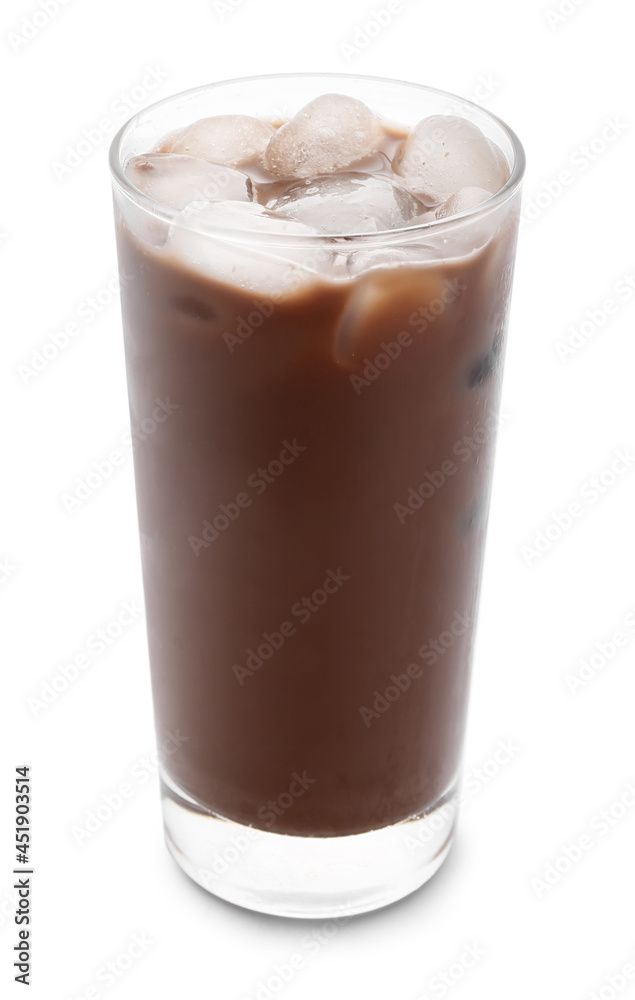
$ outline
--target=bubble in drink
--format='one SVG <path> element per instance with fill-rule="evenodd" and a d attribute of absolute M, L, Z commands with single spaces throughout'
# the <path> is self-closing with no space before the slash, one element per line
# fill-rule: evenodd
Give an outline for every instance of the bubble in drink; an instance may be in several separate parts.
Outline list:
<path fill-rule="evenodd" d="M 482 188 L 476 187 L 466 187 L 461 189 L 453 195 L 436 210 L 435 217 L 438 219 L 443 219 L 469 210 L 476 207 L 492 196 L 492 192 Z"/>
<path fill-rule="evenodd" d="M 348 167 L 376 150 L 380 141 L 380 130 L 378 118 L 367 106 L 357 99 L 337 94 L 327 94 L 314 99 L 278 130 L 271 139 L 264 154 L 264 163 L 269 171 L 278 177 L 311 177 Z"/>
<path fill-rule="evenodd" d="M 306 181 L 296 182 L 281 196 L 268 202 L 268 208 L 281 215 L 286 215 L 306 224 L 322 234 L 347 234 L 377 232 L 405 227 L 421 212 L 421 205 L 414 196 L 404 189 L 395 185 L 386 177 L 368 175 L 360 173 L 343 173 L 322 176 Z"/>
<path fill-rule="evenodd" d="M 234 167 L 240 166 L 247 162 L 261 157 L 275 131 L 271 124 L 255 117 L 244 115 L 221 115 L 198 120 L 175 135 L 171 136 L 161 149 L 164 152 L 189 155 L 212 163 Z"/>
<path fill-rule="evenodd" d="M 416 125 L 393 160 L 393 170 L 403 178 L 409 189 L 429 205 L 438 205 L 446 201 L 463 187 L 479 187 L 495 193 L 507 182 L 509 172 L 502 151 L 470 122 L 462 118 L 438 115 L 426 118 Z"/>
<path fill-rule="evenodd" d="M 131 183 L 150 198 L 176 210 L 182 210 L 193 201 L 213 202 L 223 199 L 250 202 L 252 194 L 252 183 L 248 176 L 228 167 L 218 166 L 190 156 L 171 154 L 147 154 L 132 158 L 126 166 L 125 172 Z"/>

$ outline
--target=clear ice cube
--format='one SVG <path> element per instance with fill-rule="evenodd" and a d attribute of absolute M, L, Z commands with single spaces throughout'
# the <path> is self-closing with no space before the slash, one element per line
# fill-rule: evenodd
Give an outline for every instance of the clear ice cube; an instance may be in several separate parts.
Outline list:
<path fill-rule="evenodd" d="M 322 234 L 347 234 L 376 232 L 406 227 L 421 212 L 422 207 L 415 197 L 403 188 L 392 183 L 388 177 L 358 173 L 343 173 L 322 176 L 306 181 L 299 181 L 291 185 L 284 194 L 268 202 L 267 207 L 279 214 L 289 216 L 311 227 Z"/>
<path fill-rule="evenodd" d="M 255 117 L 244 115 L 221 115 L 198 120 L 175 135 L 171 136 L 166 144 L 162 147 L 162 151 L 189 155 L 215 164 L 238 167 L 250 160 L 261 157 L 275 131 L 271 124 Z"/>
<path fill-rule="evenodd" d="M 454 194 L 436 210 L 435 215 L 437 219 L 444 219 L 476 207 L 492 196 L 492 192 L 479 187 L 466 187 L 461 189 Z"/>
<path fill-rule="evenodd" d="M 428 205 L 440 205 L 464 187 L 478 187 L 493 192 L 498 191 L 508 179 L 509 171 L 501 150 L 484 135 L 475 125 L 463 118 L 437 115 L 424 119 L 416 125 L 393 160 L 393 168 L 412 192 L 416 194 Z"/>
<path fill-rule="evenodd" d="M 373 249 L 366 249 L 353 252 L 349 255 L 348 268 L 350 275 L 358 275 L 374 268 L 391 268 L 420 267 L 439 259 L 438 247 L 422 243 L 404 245 L 390 246 Z"/>
<path fill-rule="evenodd" d="M 194 202 L 183 211 L 183 225 L 173 225 L 166 250 L 187 262 L 206 275 L 274 298 L 289 292 L 315 278 L 325 260 L 330 260 L 331 255 L 305 238 L 318 236 L 315 230 L 294 220 L 275 217 L 260 204 L 227 201 L 210 204 Z M 191 224 L 202 226 L 205 232 L 192 231 Z M 306 245 L 293 245 L 300 238 Z"/>
<path fill-rule="evenodd" d="M 418 267 L 416 283 L 404 259 L 403 265 L 392 268 L 381 267 L 360 274 L 350 286 L 350 292 L 334 333 L 332 348 L 334 360 L 349 371 L 364 375 L 365 364 L 382 352 L 387 356 L 388 365 L 379 364 L 380 371 L 390 365 L 390 357 L 399 365 L 408 365 L 407 350 L 417 336 L 416 325 L 404 321 L 413 309 L 437 301 L 444 310 L 454 308 L 447 295 L 448 276 L 441 268 L 427 266 L 435 257 L 431 254 L 424 260 L 426 248 L 420 245 L 421 257 L 414 263 L 415 247 L 409 248 L 412 253 L 409 265 Z M 408 335 L 400 344 L 402 349 L 397 355 L 385 346 L 392 339 L 386 337 L 386 329 L 395 329 L 395 310 L 404 314 L 403 330 Z M 354 390 L 359 394 L 361 386 Z"/>
<path fill-rule="evenodd" d="M 212 202 L 222 199 L 249 202 L 252 195 L 252 183 L 247 176 L 229 167 L 216 165 L 185 155 L 155 153 L 133 157 L 126 166 L 125 173 L 131 183 L 150 198 L 175 210 L 181 210 L 194 200 Z"/>
<path fill-rule="evenodd" d="M 277 177 L 310 177 L 348 167 L 376 150 L 380 135 L 379 121 L 373 112 L 358 99 L 338 94 L 327 94 L 316 98 L 299 111 L 290 121 L 280 127 L 270 141 L 264 155 L 265 167 Z"/>

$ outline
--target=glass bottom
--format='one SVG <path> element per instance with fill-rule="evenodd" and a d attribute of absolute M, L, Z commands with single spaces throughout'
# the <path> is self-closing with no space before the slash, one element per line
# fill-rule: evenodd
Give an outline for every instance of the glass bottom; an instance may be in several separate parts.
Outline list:
<path fill-rule="evenodd" d="M 234 822 L 216 814 L 187 794 L 162 770 L 161 775 L 162 806 L 167 847 L 179 866 L 198 884 L 220 898 L 252 910 L 278 916 L 302 918 L 341 917 L 367 912 L 388 905 L 418 889 L 438 870 L 450 850 L 455 822 L 454 785 L 426 813 L 368 833 L 331 837 L 302 837 L 266 832 Z"/>

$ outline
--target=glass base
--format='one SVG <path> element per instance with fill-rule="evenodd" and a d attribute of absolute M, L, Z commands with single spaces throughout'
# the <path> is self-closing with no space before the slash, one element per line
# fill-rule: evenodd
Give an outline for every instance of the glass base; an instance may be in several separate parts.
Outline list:
<path fill-rule="evenodd" d="M 162 771 L 161 784 L 163 814 L 167 846 L 179 866 L 197 883 L 218 897 L 252 910 L 278 916 L 302 918 L 343 917 L 374 910 L 410 894 L 431 878 L 443 862 L 451 847 L 456 811 L 453 786 L 427 813 L 368 833 L 335 837 L 304 837 L 265 832 L 234 822 L 216 814 L 192 798 Z"/>

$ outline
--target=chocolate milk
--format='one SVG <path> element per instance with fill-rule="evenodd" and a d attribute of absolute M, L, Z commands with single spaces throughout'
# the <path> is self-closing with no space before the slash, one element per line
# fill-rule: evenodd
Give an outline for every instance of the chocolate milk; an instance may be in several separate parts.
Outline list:
<path fill-rule="evenodd" d="M 438 259 L 381 263 L 339 281 L 318 273 L 283 293 L 249 289 L 200 271 L 179 256 L 143 242 L 118 218 L 119 263 L 129 277 L 122 292 L 132 425 L 137 427 L 161 400 L 170 399 L 173 411 L 134 454 L 156 726 L 159 735 L 177 731 L 188 739 L 165 763 L 168 776 L 204 809 L 253 828 L 308 837 L 331 837 L 375 830 L 427 812 L 454 785 L 460 762 L 486 521 L 506 319 L 515 242 L 515 219 L 505 219 L 479 250 Z M 270 194 L 262 175 L 260 201 L 265 204 Z M 376 172 L 385 173 L 387 160 L 374 159 Z"/>

